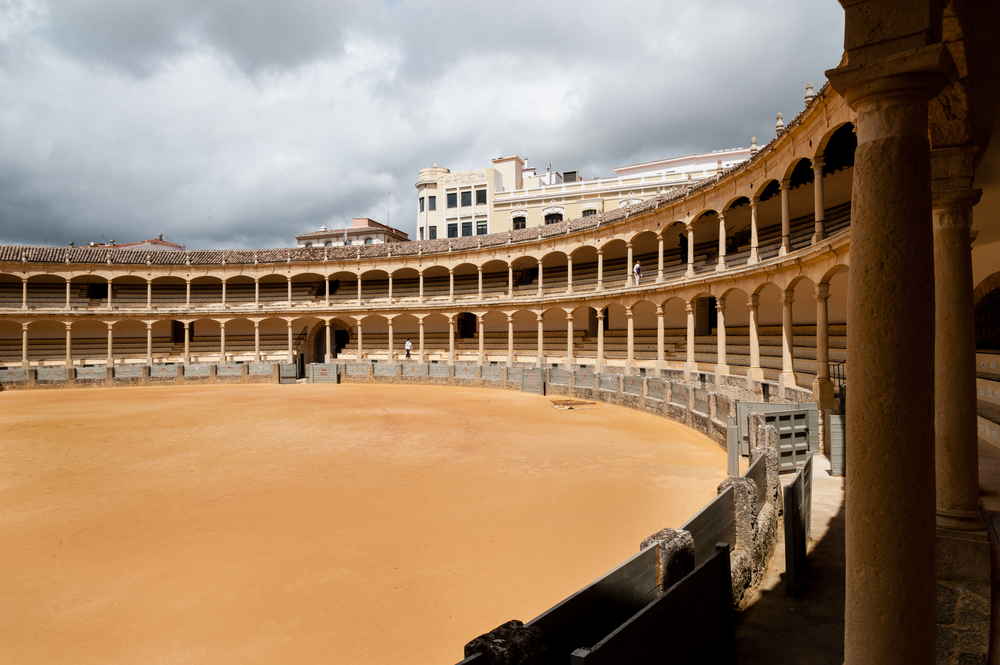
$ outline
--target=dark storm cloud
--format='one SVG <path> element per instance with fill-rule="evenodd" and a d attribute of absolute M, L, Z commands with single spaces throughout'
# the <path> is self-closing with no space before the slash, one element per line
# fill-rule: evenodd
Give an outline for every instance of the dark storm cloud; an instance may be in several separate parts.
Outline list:
<path fill-rule="evenodd" d="M 0 242 L 63 244 L 113 237 L 121 243 L 161 233 L 194 248 L 291 245 L 294 234 L 361 215 L 386 221 L 387 192 L 392 190 L 390 224 L 413 231 L 416 170 L 434 163 L 456 170 L 486 167 L 493 156 L 526 153 L 532 165 L 581 170 L 587 177 L 610 176 L 612 167 L 691 152 L 748 145 L 752 134 L 763 144 L 773 136 L 776 111 L 791 119 L 802 107 L 806 80 L 820 86 L 824 69 L 836 66 L 841 54 L 843 14 L 836 2 L 600 3 L 330 2 L 69 0 L 52 1 L 0 0 Z"/>

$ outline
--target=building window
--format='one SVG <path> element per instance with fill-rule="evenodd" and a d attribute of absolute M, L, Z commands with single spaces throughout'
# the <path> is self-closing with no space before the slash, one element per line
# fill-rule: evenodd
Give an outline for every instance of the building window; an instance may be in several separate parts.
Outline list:
<path fill-rule="evenodd" d="M 472 191 L 462 191 L 461 194 L 461 204 L 464 208 L 472 205 Z"/>
<path fill-rule="evenodd" d="M 470 221 L 468 222 L 462 222 L 462 237 L 468 236 L 473 236 L 472 229 L 472 222 Z"/>
<path fill-rule="evenodd" d="M 424 212 L 424 199 L 425 198 L 421 197 L 418 199 L 419 203 L 419 212 Z"/>
<path fill-rule="evenodd" d="M 429 211 L 435 211 L 436 209 L 436 196 L 428 196 L 428 207 Z"/>
<path fill-rule="evenodd" d="M 350 246 L 352 243 L 353 242 L 349 239 L 345 239 L 344 241 L 344 245 L 346 246 Z"/>
<path fill-rule="evenodd" d="M 424 228 L 422 227 L 418 229 L 419 233 L 419 240 L 423 240 L 424 238 Z"/>
<path fill-rule="evenodd" d="M 305 246 L 307 248 L 311 248 L 313 246 L 311 242 L 310 243 L 306 243 Z"/>
<path fill-rule="evenodd" d="M 428 239 L 433 240 L 437 238 L 437 231 L 436 226 L 429 226 L 428 229 Z"/>
<path fill-rule="evenodd" d="M 517 217 L 513 218 L 513 230 L 526 229 L 526 217 Z"/>
<path fill-rule="evenodd" d="M 447 225 L 447 238 L 458 238 L 458 225 L 455 223 L 451 223 Z"/>
<path fill-rule="evenodd" d="M 484 235 L 488 233 L 487 224 L 487 220 L 481 220 L 477 222 L 477 235 Z"/>
<path fill-rule="evenodd" d="M 451 209 L 457 207 L 457 193 L 447 193 L 447 208 Z"/>
<path fill-rule="evenodd" d="M 365 238 L 365 244 L 368 245 L 372 244 L 372 239 L 370 238 Z"/>
<path fill-rule="evenodd" d="M 597 213 L 596 209 L 588 209 L 583 211 L 582 216 L 585 217 L 591 216 L 595 216 Z"/>
<path fill-rule="evenodd" d="M 328 240 L 322 245 L 325 247 L 333 247 L 333 243 Z"/>
<path fill-rule="evenodd" d="M 476 205 L 486 205 L 487 201 L 487 190 L 476 190 Z"/>
<path fill-rule="evenodd" d="M 563 217 L 561 213 L 551 213 L 544 216 L 544 221 L 546 225 L 558 223 L 562 221 Z"/>

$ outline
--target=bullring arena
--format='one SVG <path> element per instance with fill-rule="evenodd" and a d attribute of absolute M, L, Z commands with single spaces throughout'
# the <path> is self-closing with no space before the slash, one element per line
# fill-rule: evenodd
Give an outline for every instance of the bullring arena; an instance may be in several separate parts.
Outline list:
<path fill-rule="evenodd" d="M 639 607 L 650 607 L 712 565 L 727 570 L 724 609 L 749 607 L 763 588 L 787 503 L 777 473 L 802 467 L 799 450 L 763 427 L 750 437 L 750 458 L 735 466 L 725 453 L 742 403 L 800 407 L 814 414 L 812 453 L 836 460 L 834 429 L 845 422 L 847 501 L 838 508 L 847 541 L 841 546 L 844 663 L 929 663 L 946 648 L 938 610 L 943 586 L 989 603 L 991 497 L 980 498 L 980 465 L 995 458 L 1000 396 L 994 328 L 1000 237 L 1000 163 L 993 95 L 998 84 L 988 39 L 973 29 L 986 10 L 950 4 L 944 13 L 870 1 L 877 16 L 847 10 L 845 59 L 803 109 L 747 160 L 692 186 L 644 176 L 620 185 L 646 200 L 596 215 L 497 234 L 365 246 L 149 253 L 111 248 L 0 247 L 0 418 L 14 445 L 4 447 L 4 521 L 21 575 L 5 580 L 16 601 L 3 629 L 27 658 L 46 640 L 51 662 L 99 662 L 106 647 L 124 662 L 183 655 L 198 662 L 252 659 L 299 662 L 342 654 L 335 662 L 456 662 L 463 644 L 515 617 L 530 623 L 493 634 L 498 644 L 565 645 L 555 616 L 581 599 L 574 591 L 641 564 L 653 581 Z M 701 540 L 698 511 L 722 504 L 733 518 Z M 577 645 L 576 662 L 603 662 L 597 638 Z M 470 644 L 464 654 L 472 665 L 493 662 L 486 646 Z M 588 606 L 573 616 L 578 622 L 614 614 Z M 587 401 L 587 408 L 553 409 L 559 398 Z M 693 559 L 677 578 L 676 544 Z M 67 448 L 67 434 L 90 431 L 80 447 Z M 638 285 L 628 278 L 635 260 L 647 267 Z M 644 609 L 612 624 L 635 626 Z M 898 10 L 921 20 L 890 21 Z"/>

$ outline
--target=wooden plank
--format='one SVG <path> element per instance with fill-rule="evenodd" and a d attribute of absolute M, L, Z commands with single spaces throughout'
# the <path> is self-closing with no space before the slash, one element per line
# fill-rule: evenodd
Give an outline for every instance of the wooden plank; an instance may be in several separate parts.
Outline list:
<path fill-rule="evenodd" d="M 592 647 L 575 649 L 570 658 L 571 665 L 592 665 L 665 662 L 678 663 L 708 663 L 719 664 L 736 663 L 735 639 L 732 613 L 731 582 L 728 545 L 720 544 L 718 550 L 704 563 Z"/>
<path fill-rule="evenodd" d="M 734 491 L 731 486 L 724 491 L 711 501 L 680 528 L 690 532 L 694 541 L 695 549 L 695 566 L 700 565 L 713 556 L 716 543 L 724 542 L 735 548 L 736 527 L 735 522 L 735 504 Z"/>
<path fill-rule="evenodd" d="M 758 512 L 766 498 L 766 461 L 763 455 L 747 470 L 743 477 L 753 479 L 757 488 L 757 506 Z"/>

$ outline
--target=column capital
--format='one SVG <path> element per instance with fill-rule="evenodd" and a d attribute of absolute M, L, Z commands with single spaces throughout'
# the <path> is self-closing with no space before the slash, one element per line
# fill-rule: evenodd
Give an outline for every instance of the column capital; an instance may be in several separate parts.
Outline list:
<path fill-rule="evenodd" d="M 448 269 L 449 275 L 455 274 L 454 273 L 454 268 L 450 268 Z"/>
<path fill-rule="evenodd" d="M 780 302 L 784 305 L 791 306 L 794 301 L 794 289 L 787 289 L 782 292 Z"/>
<path fill-rule="evenodd" d="M 255 329 L 259 328 L 259 322 L 257 321 L 253 321 L 254 327 Z"/>
<path fill-rule="evenodd" d="M 759 294 L 751 294 L 748 298 L 748 306 L 754 309 L 759 306 Z"/>
<path fill-rule="evenodd" d="M 939 189 L 933 186 L 932 191 L 932 210 L 954 209 L 968 210 L 979 203 L 982 193 L 982 189 Z M 963 219 L 971 225 L 971 221 L 965 215 Z"/>
<path fill-rule="evenodd" d="M 544 318 L 544 315 L 542 314 L 537 314 L 536 317 L 537 322 L 543 322 Z"/>
<path fill-rule="evenodd" d="M 627 242 L 626 243 L 626 248 L 631 249 L 632 247 L 632 245 L 630 241 L 629 241 Z"/>
<path fill-rule="evenodd" d="M 513 315 L 507 315 L 507 322 L 510 323 L 508 324 L 513 323 L 514 319 Z M 421 321 L 422 323 L 422 318 Z"/>
<path fill-rule="evenodd" d="M 189 329 L 189 325 L 190 325 L 188 321 L 183 321 L 183 327 L 185 330 Z M 112 325 L 114 324 L 109 324 L 109 328 Z M 255 326 L 256 328 L 256 323 Z"/>
<path fill-rule="evenodd" d="M 821 283 L 816 285 L 816 288 L 814 296 L 817 301 L 823 301 L 827 300 L 830 296 L 829 288 L 830 288 L 829 283 Z"/>
<path fill-rule="evenodd" d="M 790 178 L 784 178 L 779 181 L 779 190 L 784 191 L 788 191 L 790 188 Z"/>
<path fill-rule="evenodd" d="M 725 218 L 725 216 L 724 211 L 718 211 L 716 212 L 718 219 L 719 217 L 720 222 L 724 222 Z"/>
<path fill-rule="evenodd" d="M 152 330 L 154 324 L 150 323 L 146 323 L 146 329 L 148 330 Z M 67 324 L 67 330 L 69 330 L 71 326 L 70 324 Z M 225 323 L 226 322 L 222 322 L 221 325 L 224 329 Z"/>
<path fill-rule="evenodd" d="M 694 309 L 694 303 L 691 301 L 689 301 L 685 303 L 685 310 L 688 314 L 693 313 Z"/>
<path fill-rule="evenodd" d="M 574 320 L 574 316 L 572 312 L 567 312 L 566 314 L 566 318 L 568 322 L 572 322 Z"/>
<path fill-rule="evenodd" d="M 626 314 L 627 318 L 632 319 L 634 314 L 632 308 L 630 307 L 626 307 Z"/>
<path fill-rule="evenodd" d="M 603 249 L 599 248 L 597 250 L 597 254 L 600 256 L 604 255 L 603 254 Z"/>
<path fill-rule="evenodd" d="M 812 158 L 812 168 L 816 171 L 820 170 L 824 167 L 825 163 L 824 156 L 820 155 Z"/>
<path fill-rule="evenodd" d="M 656 308 L 657 315 L 660 319 L 664 317 L 664 313 L 663 306 L 661 305 L 657 305 Z"/>
<path fill-rule="evenodd" d="M 596 317 L 598 320 L 602 320 L 606 317 L 605 316 L 603 309 L 598 309 L 596 313 Z"/>
<path fill-rule="evenodd" d="M 72 322 L 64 322 L 67 331 L 70 331 L 72 328 Z M 147 324 L 147 328 L 151 327 L 152 324 Z"/>
<path fill-rule="evenodd" d="M 106 324 L 109 331 L 113 330 L 113 328 L 115 324 L 111 322 L 106 323 Z M 27 324 L 24 324 L 23 329 L 27 330 Z M 187 328 L 187 324 L 185 322 L 185 329 Z"/>
<path fill-rule="evenodd" d="M 23 323 L 21 324 L 22 328 L 22 332 L 24 332 L 28 331 L 29 325 L 31 324 L 27 323 Z M 109 328 L 110 329 L 113 325 L 114 324 L 107 324 Z"/>
<path fill-rule="evenodd" d="M 749 198 L 751 208 L 755 210 L 760 201 L 760 197 L 754 196 Z"/>
<path fill-rule="evenodd" d="M 726 308 L 726 300 L 725 296 L 716 298 L 717 311 L 724 312 Z"/>

